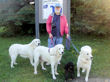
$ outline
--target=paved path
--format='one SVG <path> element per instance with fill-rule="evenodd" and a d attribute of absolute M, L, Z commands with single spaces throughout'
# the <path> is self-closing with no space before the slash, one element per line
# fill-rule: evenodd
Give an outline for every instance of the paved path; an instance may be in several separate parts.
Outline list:
<path fill-rule="evenodd" d="M 110 82 L 110 79 L 97 78 L 89 78 L 88 82 Z M 67 81 L 70 82 L 85 82 L 84 78 L 76 78 L 78 79 L 71 81 Z"/>

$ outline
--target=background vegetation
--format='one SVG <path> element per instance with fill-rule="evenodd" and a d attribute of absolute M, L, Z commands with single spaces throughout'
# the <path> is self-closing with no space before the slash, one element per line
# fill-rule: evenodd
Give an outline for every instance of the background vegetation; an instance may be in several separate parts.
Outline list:
<path fill-rule="evenodd" d="M 23 44 L 29 43 L 31 40 L 35 38 L 35 37 L 30 35 L 35 35 L 35 11 L 34 13 L 35 8 L 34 5 L 29 5 L 27 0 L 0 0 L 0 53 L 0 82 L 47 82 L 51 82 L 53 81 L 50 73 L 50 66 L 46 66 L 47 70 L 48 71 L 42 71 L 40 66 L 39 64 L 38 71 L 38 75 L 34 75 L 33 72 L 33 68 L 30 64 L 28 59 L 24 59 L 19 57 L 17 59 L 18 66 L 17 64 L 14 69 L 10 69 L 10 58 L 8 52 L 9 46 L 14 43 L 18 43 Z M 93 50 L 93 57 L 94 55 L 92 67 L 90 74 L 90 77 L 106 77 L 110 78 L 110 69 L 109 71 L 110 66 L 109 61 L 110 63 L 110 54 L 109 56 L 110 50 L 110 36 L 109 38 L 110 32 L 110 4 L 110 0 L 71 0 L 71 35 L 73 43 L 75 44 L 79 51 L 82 46 L 87 45 L 91 46 Z M 64 82 L 64 65 L 69 61 L 71 61 L 76 65 L 78 55 L 76 55 L 74 50 L 71 45 L 71 49 L 69 51 L 65 50 L 65 52 L 61 61 L 61 65 L 58 66 L 58 71 L 60 75 L 56 77 L 58 79 L 54 82 Z M 46 33 L 46 28 L 45 24 L 40 25 L 40 30 L 41 36 L 40 34 L 41 45 L 47 46 L 47 40 L 48 36 L 42 33 Z M 85 74 L 81 75 L 85 77 Z M 65 45 L 65 40 L 63 44 Z M 75 73 L 76 71 L 76 66 L 75 68 Z M 106 36 L 107 37 L 102 37 L 102 36 Z"/>
<path fill-rule="evenodd" d="M 73 32 L 80 33 L 95 35 L 109 35 L 110 33 L 110 10 L 110 0 L 71 0 L 71 33 L 75 33 Z M 0 0 L 0 29 L 1 27 L 4 31 L 4 32 L 0 34 L 0 35 L 5 36 L 15 36 L 15 34 L 21 35 L 25 35 L 29 34 L 30 35 L 34 35 L 35 33 L 35 16 L 34 18 L 35 12 L 34 13 L 35 8 L 34 5 L 30 5 L 28 4 L 28 0 Z M 40 30 L 41 32 L 45 32 L 46 31 L 45 26 L 45 24 L 42 24 Z"/>
<path fill-rule="evenodd" d="M 110 0 L 72 0 L 71 7 L 71 19 L 74 24 L 72 24 L 71 29 L 76 31 L 79 32 L 87 34 L 103 35 L 107 35 L 110 34 L 110 10 L 109 12 L 110 6 Z"/>

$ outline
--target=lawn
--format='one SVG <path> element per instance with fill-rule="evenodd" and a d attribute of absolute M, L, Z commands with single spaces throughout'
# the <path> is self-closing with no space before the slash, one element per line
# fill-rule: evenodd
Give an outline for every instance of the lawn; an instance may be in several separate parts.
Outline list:
<path fill-rule="evenodd" d="M 0 70 L 0 82 L 53 82 L 52 77 L 50 73 L 50 66 L 45 66 L 47 69 L 47 71 L 45 71 L 41 70 L 41 66 L 39 64 L 38 69 L 38 75 L 34 75 L 34 70 L 30 63 L 28 59 L 24 59 L 20 57 L 17 58 L 17 61 L 18 65 L 16 65 L 14 69 L 11 69 L 10 66 L 10 58 L 8 53 L 8 49 L 10 45 L 14 43 L 18 43 L 25 44 L 30 42 L 30 41 L 35 38 L 31 36 L 17 36 L 19 37 L 6 38 L 2 38 L 0 37 Z M 90 45 L 92 47 L 93 51 L 93 55 L 94 57 L 92 67 L 90 74 L 90 77 L 103 77 L 110 78 L 110 66 L 109 61 L 110 63 L 110 38 L 98 38 L 94 36 L 90 37 L 91 36 L 79 35 L 73 35 L 72 38 L 73 43 L 74 43 L 79 50 L 80 50 L 81 46 L 88 45 Z M 79 55 L 76 55 L 74 50 L 71 45 L 71 49 L 69 51 L 65 50 L 65 52 L 63 56 L 61 61 L 61 65 L 58 66 L 58 71 L 60 75 L 58 77 L 57 75 L 57 80 L 54 82 L 64 82 L 64 65 L 69 61 L 73 61 L 75 64 L 76 66 L 77 56 Z M 47 40 L 48 36 L 44 35 L 43 35 L 40 37 L 41 41 L 41 45 L 43 45 L 47 46 Z M 84 76 L 85 74 L 81 75 Z M 65 45 L 65 42 L 64 43 Z"/>

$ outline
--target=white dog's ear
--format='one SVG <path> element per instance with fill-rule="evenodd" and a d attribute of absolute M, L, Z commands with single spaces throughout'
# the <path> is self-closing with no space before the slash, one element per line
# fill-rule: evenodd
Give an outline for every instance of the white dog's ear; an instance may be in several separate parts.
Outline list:
<path fill-rule="evenodd" d="M 56 55 L 56 51 L 55 48 L 51 48 L 50 51 L 50 56 L 55 56 Z"/>
<path fill-rule="evenodd" d="M 57 46 L 55 46 L 56 55 L 58 55 L 58 51 L 59 47 Z"/>
<path fill-rule="evenodd" d="M 34 48 L 36 48 L 35 43 L 35 41 L 33 39 L 32 42 L 29 44 Z"/>
<path fill-rule="evenodd" d="M 50 49 L 50 55 L 52 56 L 56 56 L 58 52 L 58 47 L 56 46 Z"/>
<path fill-rule="evenodd" d="M 83 53 L 83 51 L 81 51 L 80 50 L 79 55 L 82 55 Z"/>
<path fill-rule="evenodd" d="M 33 39 L 32 44 L 33 45 L 35 45 L 35 41 Z"/>

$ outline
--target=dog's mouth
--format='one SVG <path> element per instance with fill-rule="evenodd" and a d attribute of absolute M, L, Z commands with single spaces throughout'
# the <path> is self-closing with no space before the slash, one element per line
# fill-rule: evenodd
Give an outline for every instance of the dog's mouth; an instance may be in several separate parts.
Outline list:
<path fill-rule="evenodd" d="M 40 43 L 38 43 L 38 46 L 40 46 Z"/>
<path fill-rule="evenodd" d="M 58 54 L 61 55 L 63 54 Z"/>
<path fill-rule="evenodd" d="M 91 60 L 93 60 L 93 57 L 91 57 Z"/>
<path fill-rule="evenodd" d="M 91 55 L 90 60 L 93 60 L 93 56 L 92 57 Z"/>
<path fill-rule="evenodd" d="M 93 57 L 88 58 L 85 60 L 89 61 L 87 60 L 93 60 Z"/>
<path fill-rule="evenodd" d="M 60 55 L 63 55 L 64 53 L 65 52 L 61 52 Z"/>

